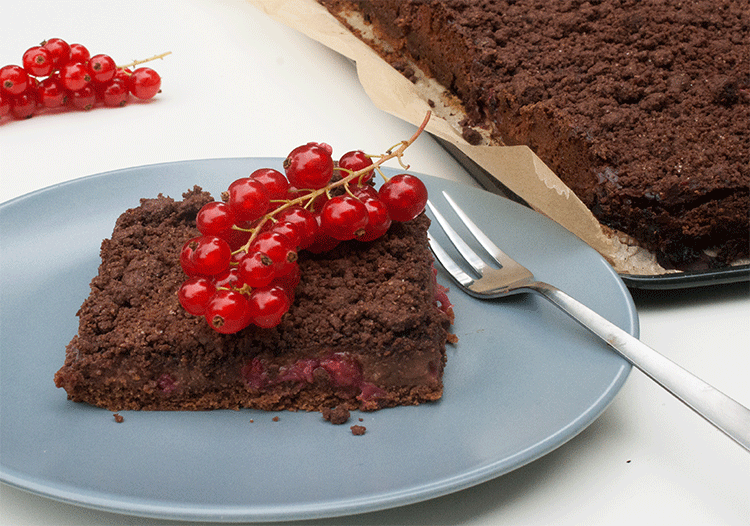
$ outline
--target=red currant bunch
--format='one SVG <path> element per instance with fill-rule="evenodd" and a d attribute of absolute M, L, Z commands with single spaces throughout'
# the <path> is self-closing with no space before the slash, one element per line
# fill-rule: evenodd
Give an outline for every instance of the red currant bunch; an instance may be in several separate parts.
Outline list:
<path fill-rule="evenodd" d="M 196 223 L 200 235 L 187 241 L 180 252 L 180 263 L 187 276 L 178 293 L 181 304 L 192 315 L 203 316 L 212 328 L 223 334 L 235 333 L 251 325 L 267 329 L 278 325 L 294 299 L 294 291 L 301 278 L 297 254 L 302 250 L 318 253 L 333 249 L 342 241 L 372 242 L 387 232 L 393 221 L 410 221 L 423 212 L 427 199 L 427 190 L 420 179 L 410 174 L 402 174 L 386 179 L 377 191 L 372 182 L 373 174 L 387 159 L 399 158 L 424 128 L 426 121 L 415 135 L 395 150 L 375 158 L 358 151 L 346 153 L 334 164 L 331 146 L 320 143 L 309 143 L 294 149 L 283 162 L 284 173 L 273 168 L 263 168 L 231 183 L 221 200 L 208 203 L 197 214 Z"/>
<path fill-rule="evenodd" d="M 0 69 L 0 124 L 6 115 L 16 119 L 25 119 L 42 112 L 50 110 L 74 108 L 88 110 L 98 105 L 110 107 L 120 107 L 127 104 L 131 96 L 143 100 L 151 99 L 160 91 L 161 77 L 151 68 L 141 66 L 133 71 L 132 67 L 164 56 L 168 53 L 119 67 L 109 55 L 99 54 L 92 56 L 84 44 L 70 44 L 59 38 L 52 38 L 30 48 L 23 54 L 21 65 L 6 65 Z"/>

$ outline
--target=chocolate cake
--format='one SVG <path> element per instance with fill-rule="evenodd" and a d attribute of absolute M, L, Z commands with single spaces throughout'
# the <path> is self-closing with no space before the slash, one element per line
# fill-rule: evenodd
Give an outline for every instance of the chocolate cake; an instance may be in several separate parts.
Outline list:
<path fill-rule="evenodd" d="M 616 0 L 548 2 L 537 0 L 319 0 L 351 29 L 352 12 L 360 13 L 376 38 L 365 39 L 406 75 L 417 66 L 459 98 L 466 113 L 464 138 L 473 143 L 527 145 L 572 189 L 603 225 L 627 234 L 655 253 L 666 268 L 721 267 L 748 256 L 750 243 L 750 9 L 745 1 Z"/>
<path fill-rule="evenodd" d="M 202 317 L 191 316 L 180 306 L 176 292 L 185 278 L 178 259 L 183 242 L 196 235 L 195 219 L 200 207 L 213 199 L 196 186 L 178 201 L 162 196 L 144 201 L 118 218 L 111 238 L 102 241 L 100 270 L 91 283 L 91 292 L 78 313 L 81 326 L 67 348 L 64 366 L 55 375 L 56 386 L 66 389 L 69 398 L 111 410 L 193 410 L 255 408 L 265 410 L 368 410 L 433 401 L 441 397 L 446 342 L 451 315 L 444 290 L 437 285 L 426 238 L 429 219 L 423 214 L 407 223 L 395 223 L 383 237 L 371 242 L 342 242 L 336 249 L 317 255 L 302 251 L 299 258 L 301 277 L 292 307 L 277 327 L 264 329 L 253 326 L 230 336 L 213 331 Z"/>

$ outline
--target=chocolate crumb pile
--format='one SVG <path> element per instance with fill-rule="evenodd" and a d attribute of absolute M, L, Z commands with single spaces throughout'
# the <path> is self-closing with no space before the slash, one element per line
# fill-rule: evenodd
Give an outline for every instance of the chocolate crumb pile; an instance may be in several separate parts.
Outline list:
<path fill-rule="evenodd" d="M 350 411 L 344 407 L 336 407 L 331 409 L 325 408 L 321 411 L 323 418 L 331 423 L 336 425 L 340 425 L 345 423 L 349 420 L 350 416 Z"/>

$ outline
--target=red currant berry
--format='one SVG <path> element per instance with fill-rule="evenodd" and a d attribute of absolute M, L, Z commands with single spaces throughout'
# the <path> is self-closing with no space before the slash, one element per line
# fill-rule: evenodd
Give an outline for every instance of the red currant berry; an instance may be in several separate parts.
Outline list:
<path fill-rule="evenodd" d="M 11 113 L 10 112 L 11 106 L 9 97 L 1 92 L 0 93 L 0 118 L 1 118 Z"/>
<path fill-rule="evenodd" d="M 244 295 L 238 292 L 230 290 L 218 290 L 207 304 L 204 316 L 211 327 L 215 330 L 223 334 L 230 334 L 238 332 L 248 326 L 251 320 L 250 315 L 250 310 L 248 301 Z"/>
<path fill-rule="evenodd" d="M 240 261 L 238 267 L 239 276 L 243 282 L 254 288 L 263 287 L 267 286 L 274 280 L 275 276 L 274 264 L 270 257 L 262 252 L 253 252 L 244 256 Z"/>
<path fill-rule="evenodd" d="M 234 217 L 228 204 L 220 201 L 206 203 L 197 214 L 196 225 L 201 234 L 217 236 L 227 239 L 234 224 Z"/>
<path fill-rule="evenodd" d="M 410 221 L 419 215 L 425 208 L 428 197 L 428 193 L 424 184 L 418 177 L 408 174 L 400 174 L 393 177 L 383 184 L 379 191 L 380 199 L 387 205 L 389 214 L 392 220 L 400 222 Z"/>
<path fill-rule="evenodd" d="M 315 143 L 310 143 L 293 149 L 283 163 L 286 175 L 291 185 L 299 189 L 319 189 L 325 187 L 330 181 L 332 177 L 334 164 L 328 147 Z"/>
<path fill-rule="evenodd" d="M 249 305 L 250 317 L 253 323 L 262 328 L 269 328 L 274 327 L 280 323 L 282 317 L 289 309 L 290 305 L 289 300 L 285 292 L 281 287 L 270 286 L 253 290 L 247 301 Z"/>
<path fill-rule="evenodd" d="M 237 268 L 230 268 L 225 271 L 213 277 L 211 281 L 216 289 L 240 290 L 244 283 Z"/>
<path fill-rule="evenodd" d="M 68 98 L 67 93 L 62 87 L 56 77 L 52 76 L 42 80 L 38 88 L 39 103 L 44 107 L 50 109 L 61 107 L 66 105 Z"/>
<path fill-rule="evenodd" d="M 306 247 L 306 250 L 314 254 L 320 254 L 331 250 L 340 244 L 340 241 L 330 236 L 322 229 L 321 222 L 321 215 L 316 213 L 315 217 L 318 227 L 315 239 L 310 245 Z"/>
<path fill-rule="evenodd" d="M 133 71 L 128 80 L 128 87 L 131 94 L 140 99 L 145 100 L 153 98 L 159 92 L 161 84 L 161 78 L 157 72 L 150 68 L 142 67 Z"/>
<path fill-rule="evenodd" d="M 21 67 L 16 65 L 8 65 L 0 68 L 0 90 L 4 91 L 7 95 L 14 96 L 20 95 L 26 91 L 29 83 L 29 77 L 25 70 Z"/>
<path fill-rule="evenodd" d="M 349 187 L 353 195 L 363 201 L 372 198 L 379 199 L 378 191 L 372 186 L 368 184 L 369 185 L 353 185 Z"/>
<path fill-rule="evenodd" d="M 269 168 L 262 168 L 251 173 L 250 178 L 260 182 L 264 185 L 269 195 L 269 198 L 273 200 L 282 200 L 286 198 L 289 187 L 289 184 L 285 176 L 279 171 Z"/>
<path fill-rule="evenodd" d="M 86 66 L 81 63 L 69 63 L 62 67 L 59 74 L 61 82 L 64 88 L 72 92 L 80 90 L 90 83 L 91 77 Z"/>
<path fill-rule="evenodd" d="M 356 198 L 349 195 L 342 195 L 331 198 L 325 205 L 320 215 L 321 219 L 321 227 L 325 233 L 334 238 L 340 240 L 346 240 L 353 239 L 360 236 L 364 233 L 368 218 L 367 210 L 364 204 Z"/>
<path fill-rule="evenodd" d="M 75 43 L 70 45 L 70 51 L 71 53 L 69 61 L 72 63 L 85 63 L 90 59 L 90 54 L 87 48 L 81 44 Z"/>
<path fill-rule="evenodd" d="M 274 279 L 273 284 L 278 287 L 282 288 L 288 297 L 290 304 L 294 302 L 294 292 L 301 279 L 301 271 L 299 265 L 295 264 L 293 269 L 285 275 Z"/>
<path fill-rule="evenodd" d="M 269 231 L 279 233 L 285 236 L 289 240 L 289 244 L 294 247 L 298 247 L 301 239 L 301 230 L 296 224 L 286 221 L 279 221 L 272 226 Z"/>
<path fill-rule="evenodd" d="M 293 265 L 297 259 L 297 254 L 295 248 L 287 237 L 277 232 L 267 231 L 259 234 L 252 243 L 249 248 L 249 252 L 260 252 L 264 253 L 273 261 L 275 276 L 282 276 L 291 271 Z"/>
<path fill-rule="evenodd" d="M 13 116 L 18 119 L 25 119 L 29 118 L 34 114 L 37 105 L 36 98 L 36 94 L 30 91 L 26 91 L 16 96 L 10 98 L 10 111 Z"/>
<path fill-rule="evenodd" d="M 94 107 L 96 100 L 96 93 L 91 85 L 87 85 L 76 91 L 70 92 L 70 101 L 72 106 L 82 110 L 89 110 Z"/>
<path fill-rule="evenodd" d="M 51 74 L 53 70 L 53 66 L 52 57 L 48 50 L 40 46 L 35 46 L 28 49 L 23 55 L 22 62 L 24 68 L 28 74 L 39 77 L 47 76 Z"/>
<path fill-rule="evenodd" d="M 235 181 L 230 185 L 228 190 L 229 196 L 228 204 L 236 220 L 242 222 L 253 221 L 261 217 L 267 212 L 270 205 L 270 197 L 265 187 L 261 182 L 248 178 L 242 178 Z"/>
<path fill-rule="evenodd" d="M 106 107 L 121 107 L 127 104 L 129 96 L 129 92 L 125 83 L 121 81 L 113 79 L 101 87 L 98 92 L 101 100 Z"/>
<path fill-rule="evenodd" d="M 229 268 L 229 264 L 231 257 L 231 250 L 227 242 L 216 236 L 202 236 L 192 239 L 185 243 L 181 252 L 180 259 L 183 269 L 189 276 L 213 276 L 219 274 Z"/>
<path fill-rule="evenodd" d="M 192 258 L 194 250 L 197 246 L 200 237 L 196 237 L 186 241 L 181 250 L 179 260 L 180 260 L 180 264 L 184 272 L 189 276 L 197 276 L 198 274 L 194 266 Z"/>
<path fill-rule="evenodd" d="M 358 238 L 361 241 L 371 241 L 377 239 L 388 231 L 392 223 L 387 207 L 380 199 L 372 198 L 362 200 L 368 212 L 368 221 L 363 235 Z"/>
<path fill-rule="evenodd" d="M 59 69 L 70 61 L 71 53 L 71 49 L 69 44 L 60 38 L 52 38 L 43 43 L 42 47 L 46 49 L 50 54 L 53 64 L 53 69 Z"/>
<path fill-rule="evenodd" d="M 106 83 L 114 78 L 116 71 L 116 62 L 109 56 L 102 53 L 90 58 L 88 62 L 88 69 L 93 81 L 99 83 Z"/>
<path fill-rule="evenodd" d="M 182 284 L 178 292 L 178 298 L 181 304 L 186 311 L 193 315 L 199 316 L 204 314 L 208 303 L 211 298 L 216 291 L 216 288 L 212 282 L 206 278 L 202 277 L 195 277 L 189 279 Z"/>
<path fill-rule="evenodd" d="M 312 244 L 316 238 L 318 230 L 318 223 L 314 214 L 308 210 L 298 206 L 291 206 L 278 213 L 276 217 L 279 222 L 285 222 L 294 224 L 297 228 L 299 236 L 299 241 L 295 244 L 301 249 L 306 248 Z"/>
<path fill-rule="evenodd" d="M 132 74 L 132 69 L 118 67 L 115 72 L 114 79 L 122 81 L 127 85 L 128 79 Z"/>
<path fill-rule="evenodd" d="M 338 167 L 351 172 L 356 172 L 373 165 L 372 159 L 360 150 L 355 151 L 351 151 L 344 154 L 339 161 Z M 363 175 L 354 182 L 357 184 L 363 184 L 371 180 L 373 176 L 373 171 L 371 170 Z"/>

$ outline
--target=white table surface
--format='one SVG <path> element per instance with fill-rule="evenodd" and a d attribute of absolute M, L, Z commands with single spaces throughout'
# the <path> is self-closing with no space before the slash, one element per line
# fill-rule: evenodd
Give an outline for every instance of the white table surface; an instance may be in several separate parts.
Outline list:
<path fill-rule="evenodd" d="M 42 116 L 0 125 L 0 202 L 63 181 L 115 169 L 176 160 L 225 157 L 285 156 L 294 146 L 310 141 L 329 142 L 339 153 L 355 148 L 377 153 L 411 135 L 413 128 L 375 108 L 361 89 L 352 65 L 339 55 L 274 22 L 242 0 L 141 1 L 118 2 L 31 0 L 4 4 L 0 21 L 0 64 L 19 63 L 24 50 L 51 36 L 85 44 L 93 54 L 108 53 L 120 64 L 166 51 L 173 54 L 152 66 L 163 76 L 162 93 L 151 103 Z M 536 462 L 489 482 L 445 497 L 390 510 L 313 522 L 317 524 L 465 524 L 486 525 L 541 524 L 750 524 L 750 455 L 635 370 L 608 410 L 579 436 Z M 750 404 L 750 291 L 745 284 L 694 290 L 634 293 L 643 341 L 746 405 Z M 52 501 L 0 483 L 0 525 L 177 524 L 97 511 Z M 416 171 L 473 184 L 467 173 L 429 137 L 422 137 L 407 153 L 407 160 Z"/>

